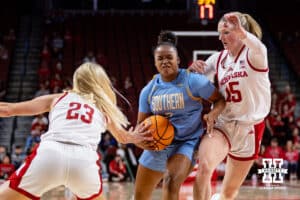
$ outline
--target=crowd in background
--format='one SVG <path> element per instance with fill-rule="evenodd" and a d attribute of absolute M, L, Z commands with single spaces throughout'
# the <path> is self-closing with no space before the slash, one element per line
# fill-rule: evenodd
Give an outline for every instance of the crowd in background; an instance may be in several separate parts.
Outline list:
<path fill-rule="evenodd" d="M 262 168 L 262 158 L 282 158 L 284 161 L 284 167 L 287 168 L 289 173 L 287 178 L 292 180 L 300 178 L 300 161 L 299 157 L 300 149 L 300 118 L 295 117 L 296 100 L 295 95 L 287 83 L 284 93 L 280 93 L 275 87 L 272 91 L 272 105 L 270 113 L 266 119 L 266 127 L 260 151 L 260 157 L 256 160 L 250 173 L 249 174 L 249 179 L 253 174 L 257 174 L 257 169 Z M 69 30 L 63 32 L 54 31 L 45 33 L 42 47 L 40 55 L 40 66 L 37 72 L 39 79 L 39 87 L 34 95 L 35 97 L 47 94 L 61 92 L 70 88 L 72 83 L 72 78 L 65 75 L 63 59 L 64 45 L 69 42 L 76 39 Z M 128 181 L 134 179 L 140 154 L 142 150 L 133 145 L 128 145 L 118 144 L 108 131 L 102 137 L 98 150 L 103 159 L 102 167 L 103 171 L 103 177 L 111 181 Z M 30 130 L 24 146 L 17 145 L 13 146 L 12 152 L 9 154 L 5 146 L 0 146 L 0 179 L 6 179 L 20 166 L 35 144 L 39 143 L 41 135 L 47 131 L 48 125 L 47 114 L 36 116 L 32 121 Z M 112 84 L 132 103 L 129 105 L 124 101 L 119 102 L 132 124 L 136 124 L 136 114 L 129 108 L 137 106 L 137 101 L 136 92 L 133 87 L 134 83 L 132 82 L 131 77 L 127 77 L 123 83 L 119 83 L 115 77 L 111 76 Z M 84 62 L 95 62 L 105 66 L 107 61 L 104 55 L 100 52 L 95 53 L 94 50 L 87 50 L 86 55 L 81 60 L 75 61 L 78 65 Z M 0 41 L 0 61 L 7 59 L 9 55 L 2 41 Z M 63 21 L 62 17 L 55 15 L 47 18 L 44 24 Z M 0 101 L 5 94 L 5 83 L 0 82 Z M 15 40 L 14 31 L 10 30 L 8 35 L 4 38 L 11 40 Z M 217 170 L 218 172 L 217 176 L 221 177 L 223 173 L 224 169 L 221 165 Z"/>

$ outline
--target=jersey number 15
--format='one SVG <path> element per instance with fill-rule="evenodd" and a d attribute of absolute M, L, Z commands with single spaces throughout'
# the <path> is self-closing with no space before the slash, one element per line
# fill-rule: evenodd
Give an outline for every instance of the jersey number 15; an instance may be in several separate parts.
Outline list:
<path fill-rule="evenodd" d="M 240 90 L 236 89 L 236 86 L 240 85 L 238 84 L 240 83 L 236 81 L 234 82 L 229 82 L 227 87 L 226 88 L 226 102 L 238 102 L 242 101 L 242 96 Z"/>

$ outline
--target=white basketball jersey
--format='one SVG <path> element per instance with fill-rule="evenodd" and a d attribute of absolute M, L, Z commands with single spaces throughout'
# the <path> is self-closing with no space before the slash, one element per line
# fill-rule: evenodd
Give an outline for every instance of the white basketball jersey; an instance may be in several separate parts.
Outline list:
<path fill-rule="evenodd" d="M 105 119 L 103 115 L 96 106 L 81 97 L 77 94 L 73 93 L 65 93 L 56 103 L 49 114 L 49 128 L 47 132 L 42 135 L 42 140 L 47 140 L 77 144 L 93 148 L 95 151 L 97 148 L 97 146 L 101 139 L 101 134 L 106 130 L 106 126 Z"/>
<path fill-rule="evenodd" d="M 227 50 L 222 51 L 217 58 L 216 71 L 220 90 L 226 100 L 226 106 L 220 117 L 226 120 L 237 120 L 251 123 L 261 121 L 269 113 L 271 101 L 270 82 L 268 73 L 269 69 L 258 69 L 251 65 L 248 58 L 248 48 L 244 46 L 240 51 L 238 56 L 233 60 L 228 54 Z"/>

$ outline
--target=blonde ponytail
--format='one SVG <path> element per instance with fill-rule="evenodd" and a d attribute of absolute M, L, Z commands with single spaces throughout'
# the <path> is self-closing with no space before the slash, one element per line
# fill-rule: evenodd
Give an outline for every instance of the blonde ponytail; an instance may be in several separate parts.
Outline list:
<path fill-rule="evenodd" d="M 119 128 L 128 126 L 129 124 L 127 118 L 117 106 L 117 100 L 115 91 L 118 91 L 113 88 L 112 84 L 105 71 L 100 65 L 88 62 L 81 65 L 75 72 L 73 78 L 73 89 L 72 91 L 77 93 L 85 98 L 91 100 L 95 104 L 97 108 L 110 118 Z"/>
<path fill-rule="evenodd" d="M 261 40 L 262 38 L 262 30 L 260 26 L 253 17 L 252 17 L 248 14 L 243 14 L 243 15 L 246 19 L 248 23 L 249 27 L 248 33 L 249 32 L 251 33 Z"/>

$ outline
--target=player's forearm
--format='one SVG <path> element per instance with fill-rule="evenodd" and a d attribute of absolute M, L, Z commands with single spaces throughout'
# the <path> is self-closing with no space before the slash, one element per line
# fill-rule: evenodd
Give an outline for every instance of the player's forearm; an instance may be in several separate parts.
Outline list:
<path fill-rule="evenodd" d="M 28 107 L 26 103 L 27 102 L 17 103 L 6 103 L 2 102 L 4 103 L 0 103 L 0 117 L 9 117 L 19 115 L 24 115 L 22 116 L 29 115 L 30 115 L 32 111 L 31 112 L 30 106 Z M 25 106 L 22 105 L 24 104 Z"/>
<path fill-rule="evenodd" d="M 135 143 L 135 139 L 136 139 L 133 134 L 132 134 L 128 131 L 123 128 L 121 128 L 117 127 L 114 123 L 110 123 L 109 125 L 108 123 L 108 129 L 118 142 L 123 144 L 134 143 Z"/>
<path fill-rule="evenodd" d="M 217 117 L 218 116 L 219 116 L 224 109 L 226 104 L 225 100 L 223 96 L 220 97 L 220 98 L 213 103 L 213 108 L 210 112 L 210 114 L 211 114 Z"/>
<path fill-rule="evenodd" d="M 11 108 L 11 104 L 9 103 L 0 102 L 0 117 L 8 117 L 12 116 L 10 106 Z"/>
<path fill-rule="evenodd" d="M 117 141 L 117 142 L 125 144 L 123 143 L 126 143 L 127 139 L 127 131 L 123 129 L 117 128 L 115 124 L 113 123 L 112 123 L 108 125 L 108 129 L 113 136 Z"/>
<path fill-rule="evenodd" d="M 35 115 L 47 112 L 50 110 L 45 108 L 44 108 L 37 104 L 33 101 L 24 101 L 26 102 L 14 103 L 4 103 L 3 108 L 4 109 L 0 108 L 0 116 L 5 115 L 2 117 L 21 116 L 28 116 Z"/>
<path fill-rule="evenodd" d="M 10 103 L 2 102 L 0 105 L 0 115 L 1 117 L 20 116 L 28 116 L 35 115 L 47 112 L 49 112 L 51 108 L 51 105 L 53 101 L 53 99 L 57 98 L 62 95 L 60 94 L 54 94 L 50 95 L 46 95 L 35 98 L 31 100 L 15 103 Z"/>
<path fill-rule="evenodd" d="M 221 113 L 225 107 L 226 104 L 224 96 L 223 96 L 216 88 L 214 92 L 208 100 L 213 104 L 213 108 L 212 109 L 209 113 L 209 114 L 214 116 L 214 120 L 220 113 L 221 115 Z"/>
<path fill-rule="evenodd" d="M 241 39 L 242 41 L 250 50 L 251 51 L 255 54 L 261 54 L 266 52 L 266 48 L 262 42 L 257 37 L 252 34 L 248 32 L 246 32 L 246 36 L 242 39 Z"/>

